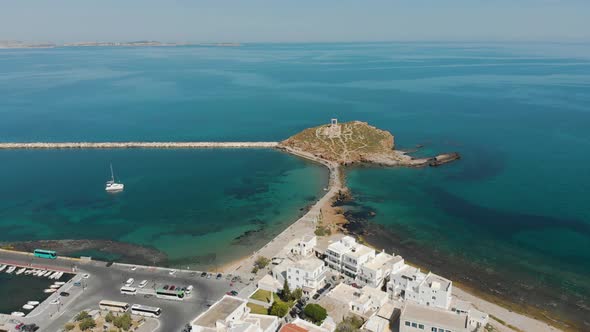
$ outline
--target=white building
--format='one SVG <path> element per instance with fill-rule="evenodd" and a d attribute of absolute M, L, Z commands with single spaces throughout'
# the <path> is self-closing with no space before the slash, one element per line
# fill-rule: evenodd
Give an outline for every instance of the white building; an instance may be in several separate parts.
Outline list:
<path fill-rule="evenodd" d="M 328 311 L 330 315 L 336 319 L 340 319 L 351 313 L 367 318 L 379 310 L 384 305 L 388 302 L 388 295 L 378 289 L 368 286 L 359 289 L 342 283 L 335 287 L 320 300 L 320 305 L 324 306 Z"/>
<path fill-rule="evenodd" d="M 317 237 L 315 236 L 304 236 L 303 238 L 299 240 L 296 244 L 291 250 L 293 254 L 306 257 L 311 255 L 314 253 L 314 249 L 317 244 Z"/>
<path fill-rule="evenodd" d="M 421 305 L 409 301 L 407 301 L 402 309 L 399 322 L 400 326 L 398 331 L 403 332 L 420 332 L 424 331 L 431 332 L 468 332 L 467 316 L 462 314 L 460 315 L 450 311 Z"/>
<path fill-rule="evenodd" d="M 287 281 L 291 290 L 299 288 L 303 289 L 303 293 L 308 295 L 316 292 L 324 284 L 326 276 L 326 268 L 322 260 L 315 258 L 308 258 L 306 259 L 302 259 L 287 267 Z"/>
<path fill-rule="evenodd" d="M 357 276 L 358 280 L 367 285 L 378 288 L 382 286 L 384 279 L 388 277 L 392 271 L 396 271 L 400 269 L 400 265 L 404 266 L 404 259 L 400 256 L 393 256 L 384 252 L 381 252 L 375 256 L 375 258 L 366 263 L 361 265 L 359 274 Z"/>
<path fill-rule="evenodd" d="M 192 331 L 197 332 L 275 332 L 279 326 L 278 318 L 275 316 L 252 314 L 247 306 L 247 301 L 239 298 L 225 295 L 223 298 L 214 304 L 207 310 L 194 319 L 191 323 Z"/>
<path fill-rule="evenodd" d="M 452 291 L 452 281 L 432 273 L 425 274 L 418 269 L 410 266 L 407 266 L 396 273 L 392 273 L 387 288 L 389 294 L 392 299 L 399 297 L 405 300 L 410 300 L 427 306 L 431 306 L 444 309 L 449 309 L 451 301 Z"/>
<path fill-rule="evenodd" d="M 340 240 L 329 245 L 325 252 L 327 262 L 329 267 L 352 278 L 356 278 L 360 271 L 361 266 L 375 258 L 375 250 L 361 244 L 358 244 L 355 239 L 349 236 L 345 236 Z"/>

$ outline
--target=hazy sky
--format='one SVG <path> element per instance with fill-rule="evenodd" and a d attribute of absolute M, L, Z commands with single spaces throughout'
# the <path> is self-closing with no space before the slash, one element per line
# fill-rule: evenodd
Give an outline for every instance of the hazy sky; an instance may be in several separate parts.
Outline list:
<path fill-rule="evenodd" d="M 515 40 L 590 41 L 590 0 L 291 0 L 93 0 L 0 0 L 0 40 L 47 41 L 59 42 L 76 41 L 114 41 L 145 40 L 205 42 L 214 41 L 258 42 L 271 41 L 279 42 L 420 40 L 446 40 L 511 41 Z"/>

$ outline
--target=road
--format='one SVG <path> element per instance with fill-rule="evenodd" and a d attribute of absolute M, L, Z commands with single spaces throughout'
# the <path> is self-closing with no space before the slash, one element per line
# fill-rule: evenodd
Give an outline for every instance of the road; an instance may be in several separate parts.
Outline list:
<path fill-rule="evenodd" d="M 40 331 L 58 331 L 81 310 L 90 309 L 98 309 L 99 300 L 105 299 L 162 308 L 162 314 L 160 318 L 161 325 L 158 331 L 178 331 L 185 325 L 219 299 L 229 290 L 235 290 L 239 291 L 247 285 L 241 283 L 237 283 L 230 287 L 231 282 L 223 278 L 218 280 L 214 277 L 209 279 L 200 276 L 200 272 L 194 271 L 177 270 L 173 276 L 169 274 L 170 269 L 138 266 L 133 271 L 131 265 L 121 264 L 116 263 L 109 267 L 103 262 L 92 261 L 88 262 L 66 258 L 60 258 L 53 260 L 37 258 L 29 254 L 5 251 L 0 251 L 0 264 L 13 264 L 66 271 L 75 270 L 76 276 L 59 290 L 68 292 L 71 296 L 61 297 L 55 293 L 25 317 L 18 320 L 27 323 L 35 323 L 41 327 Z M 120 288 L 128 278 L 135 278 L 135 286 L 142 280 L 149 280 L 144 290 L 155 289 L 156 285 L 160 287 L 165 284 L 180 286 L 194 285 L 194 289 L 191 296 L 182 301 L 165 300 L 154 297 L 147 298 L 140 294 L 136 295 L 121 295 Z M 50 304 L 56 298 L 60 299 L 61 304 Z M 82 287 L 74 286 L 75 281 L 81 281 Z M 83 274 L 90 274 L 88 279 L 83 278 Z"/>

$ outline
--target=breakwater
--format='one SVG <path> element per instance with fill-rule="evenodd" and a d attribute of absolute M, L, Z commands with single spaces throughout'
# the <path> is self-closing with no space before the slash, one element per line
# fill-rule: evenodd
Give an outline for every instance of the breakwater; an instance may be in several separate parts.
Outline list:
<path fill-rule="evenodd" d="M 0 143 L 0 149 L 113 149 L 136 148 L 165 149 L 188 149 L 211 148 L 276 148 L 279 142 L 50 142 L 30 142 L 28 143 Z"/>

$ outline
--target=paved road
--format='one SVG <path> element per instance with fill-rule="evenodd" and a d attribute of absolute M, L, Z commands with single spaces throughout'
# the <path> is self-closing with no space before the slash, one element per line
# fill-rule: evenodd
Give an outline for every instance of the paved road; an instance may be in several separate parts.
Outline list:
<path fill-rule="evenodd" d="M 230 281 L 224 278 L 219 280 L 202 278 L 198 272 L 178 270 L 174 275 L 169 275 L 169 269 L 138 266 L 133 272 L 130 265 L 114 264 L 108 268 L 104 262 L 85 262 L 64 258 L 53 260 L 40 259 L 21 253 L 0 251 L 0 264 L 17 264 L 25 266 L 30 265 L 37 268 L 48 268 L 66 271 L 76 270 L 77 275 L 59 291 L 69 291 L 70 296 L 64 297 L 54 294 L 26 317 L 18 319 L 26 323 L 36 323 L 41 327 L 41 331 L 58 331 L 68 321 L 80 311 L 85 309 L 98 308 L 98 302 L 103 299 L 154 306 L 162 308 L 161 325 L 158 331 L 178 331 L 187 323 L 219 299 L 228 291 L 234 289 L 239 291 L 247 285 L 240 283 L 230 286 Z M 148 280 L 145 290 L 166 284 L 180 286 L 194 285 L 194 289 L 192 295 L 183 301 L 176 301 L 159 299 L 155 297 L 146 298 L 140 294 L 133 296 L 120 294 L 121 285 L 129 278 L 135 278 L 135 286 L 142 280 Z M 61 305 L 49 304 L 55 298 L 60 298 Z M 74 281 L 82 281 L 82 287 L 73 286 Z M 86 273 L 91 274 L 87 280 L 81 277 Z"/>

